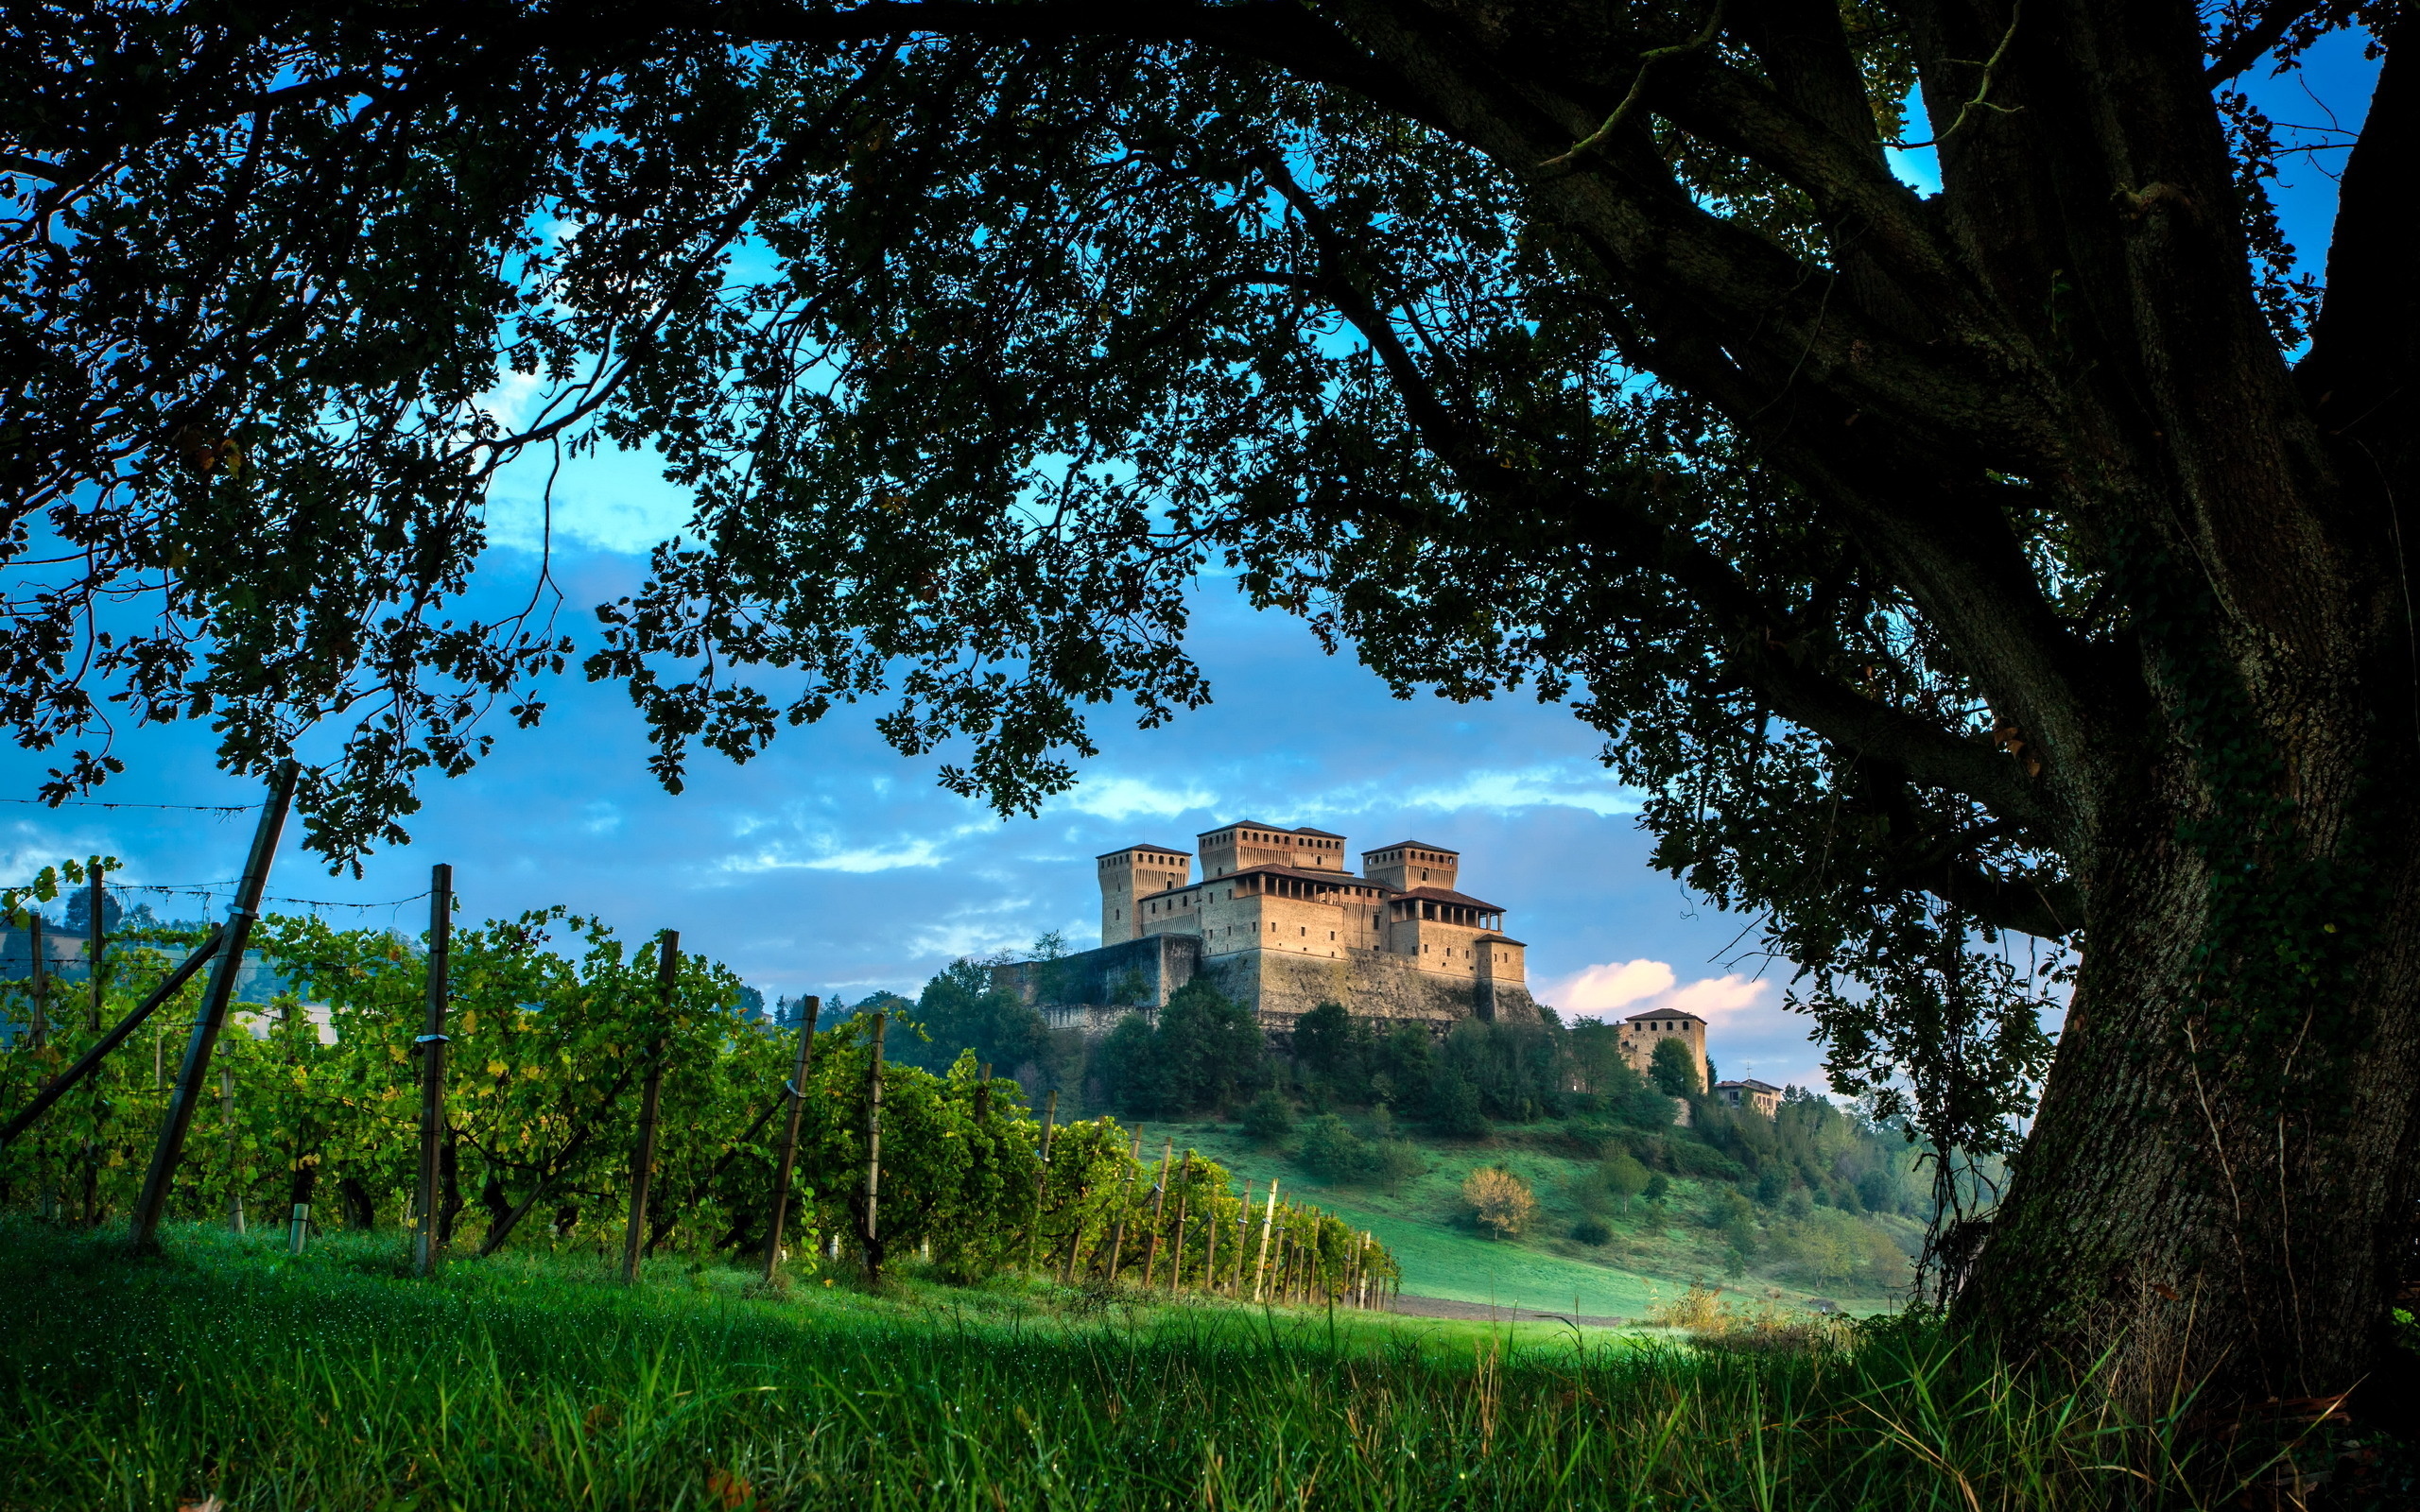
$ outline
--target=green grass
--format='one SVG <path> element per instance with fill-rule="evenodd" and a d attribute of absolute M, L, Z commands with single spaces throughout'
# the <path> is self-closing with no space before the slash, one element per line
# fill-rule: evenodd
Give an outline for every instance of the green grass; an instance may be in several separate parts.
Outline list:
<path fill-rule="evenodd" d="M 639 1288 L 618 1286 L 594 1255 L 457 1262 L 433 1282 L 402 1275 L 400 1241 L 385 1235 L 330 1240 L 301 1260 L 204 1228 L 171 1228 L 164 1259 L 130 1260 L 112 1236 L 75 1237 L 0 1219 L 0 1507 L 164 1509 L 216 1495 L 229 1512 L 279 1508 L 846 1508 L 850 1512 L 1008 1512 L 1011 1508 L 1961 1508 L 2183 1504 L 2174 1423 L 2127 1430 L 2104 1408 L 2035 1389 L 1914 1328 L 1876 1334 L 1858 1349 L 1751 1356 L 1547 1327 L 1518 1330 L 1209 1306 L 1109 1307 L 1014 1283 L 956 1290 L 908 1280 L 880 1297 L 810 1284 L 769 1300 L 744 1297 L 740 1272 L 660 1262 Z"/>
<path fill-rule="evenodd" d="M 1697 1183 L 1682 1179 L 1661 1210 L 1641 1202 L 1615 1219 L 1616 1244 L 1593 1248 L 1565 1237 L 1580 1213 L 1565 1196 L 1567 1185 L 1592 1162 L 1510 1140 L 1478 1143 L 1433 1140 L 1416 1142 L 1429 1169 L 1393 1194 L 1364 1186 L 1339 1188 L 1320 1180 L 1282 1154 L 1254 1144 L 1230 1125 L 1185 1124 L 1149 1126 L 1148 1144 L 1168 1137 L 1260 1183 L 1275 1175 L 1286 1198 L 1312 1203 L 1371 1231 L 1392 1250 L 1403 1270 L 1403 1290 L 1410 1295 L 1539 1309 L 1637 1318 L 1699 1280 L 1789 1304 L 1813 1296 L 1805 1286 L 1756 1274 L 1726 1281 L 1719 1241 L 1688 1220 L 1703 1197 Z M 1512 1242 L 1486 1237 L 1469 1222 L 1460 1194 L 1462 1182 L 1477 1166 L 1503 1162 L 1530 1184 L 1542 1206 L 1535 1231 Z M 1827 1295 L 1854 1314 L 1888 1310 L 1891 1298 L 1835 1290 Z"/>

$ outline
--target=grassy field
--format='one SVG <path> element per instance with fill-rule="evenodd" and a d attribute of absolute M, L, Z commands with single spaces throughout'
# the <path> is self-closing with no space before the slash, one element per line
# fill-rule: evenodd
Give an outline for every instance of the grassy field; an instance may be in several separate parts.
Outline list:
<path fill-rule="evenodd" d="M 1319 1179 L 1275 1150 L 1254 1144 L 1231 1124 L 1150 1125 L 1145 1131 L 1150 1148 L 1170 1138 L 1260 1183 L 1278 1177 L 1284 1196 L 1322 1207 L 1371 1231 L 1396 1253 L 1409 1295 L 1638 1319 L 1697 1280 L 1794 1306 L 1812 1297 L 1805 1287 L 1754 1275 L 1726 1281 L 1720 1250 L 1708 1233 L 1686 1220 L 1700 1197 L 1696 1183 L 1681 1179 L 1660 1211 L 1642 1203 L 1614 1219 L 1616 1240 L 1604 1247 L 1585 1246 L 1566 1237 L 1579 1213 L 1564 1194 L 1588 1160 L 1511 1139 L 1482 1143 L 1424 1140 L 1418 1145 L 1429 1170 L 1392 1194 L 1367 1185 L 1340 1189 Z M 1487 1237 L 1469 1221 L 1461 1195 L 1461 1184 L 1474 1168 L 1501 1162 L 1527 1180 L 1542 1203 L 1536 1231 L 1511 1242 Z M 1854 1314 L 1887 1310 L 1892 1298 L 1833 1292 L 1829 1297 Z"/>
<path fill-rule="evenodd" d="M 1011 1283 L 955 1290 L 908 1278 L 876 1296 L 811 1281 L 772 1298 L 745 1296 L 741 1272 L 663 1261 L 636 1289 L 616 1284 L 594 1255 L 457 1262 L 433 1282 L 403 1276 L 401 1240 L 386 1234 L 333 1239 L 297 1262 L 265 1239 L 175 1228 L 163 1259 L 130 1260 L 112 1235 L 72 1236 L 0 1220 L 0 1361 L 9 1400 L 0 1442 L 0 1505 L 14 1508 L 775 1508 L 1000 1512 L 1012 1508 L 2033 1508 L 2219 1504 L 2183 1489 L 2190 1472 L 2217 1473 L 2177 1446 L 2181 1407 L 2140 1428 L 2088 1398 L 2046 1395 L 1912 1326 L 1866 1331 L 1861 1343 L 1787 1352 L 1710 1351 L 1628 1336 L 1208 1306 L 1133 1306 Z"/>

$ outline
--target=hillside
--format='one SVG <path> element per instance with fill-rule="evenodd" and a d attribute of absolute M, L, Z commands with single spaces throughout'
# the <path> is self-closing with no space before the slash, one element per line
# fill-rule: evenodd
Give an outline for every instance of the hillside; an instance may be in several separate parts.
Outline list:
<path fill-rule="evenodd" d="M 1888 1265 L 1824 1270 L 1850 1260 L 1913 1253 L 1922 1227 L 1905 1217 L 1812 1210 L 1801 1219 L 1781 1209 L 1755 1222 L 1759 1249 L 1733 1271 L 1722 1226 L 1709 1224 L 1731 1183 L 1669 1177 L 1663 1198 L 1591 1199 L 1602 1157 L 1586 1149 L 1593 1129 L 1558 1121 L 1510 1126 L 1481 1139 L 1450 1139 L 1392 1128 L 1364 1115 L 1340 1119 L 1358 1139 L 1397 1138 L 1414 1152 L 1423 1169 L 1391 1184 L 1376 1178 L 1343 1182 L 1310 1169 L 1303 1158 L 1304 1130 L 1274 1141 L 1254 1141 L 1237 1124 L 1210 1121 L 1143 1122 L 1147 1154 L 1155 1156 L 1166 1140 L 1217 1160 L 1264 1192 L 1272 1176 L 1286 1199 L 1312 1203 L 1373 1232 L 1397 1254 L 1408 1295 L 1637 1318 L 1697 1280 L 1791 1305 L 1821 1296 L 1859 1313 L 1889 1305 Z M 1461 1191 L 1476 1168 L 1501 1164 L 1527 1182 L 1538 1203 L 1538 1218 L 1515 1238 L 1492 1238 L 1477 1225 Z M 1795 1226 L 1811 1221 L 1835 1250 L 1810 1258 Z M 1571 1235 L 1593 1215 L 1611 1232 L 1605 1244 L 1592 1245 Z"/>

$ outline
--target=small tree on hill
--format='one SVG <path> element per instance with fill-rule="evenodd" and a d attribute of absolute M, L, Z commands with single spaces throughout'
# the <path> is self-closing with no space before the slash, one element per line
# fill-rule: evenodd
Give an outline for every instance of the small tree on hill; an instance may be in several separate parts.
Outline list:
<path fill-rule="evenodd" d="M 1518 1235 L 1533 1221 L 1538 1205 L 1528 1184 L 1505 1167 L 1498 1165 L 1475 1170 L 1463 1184 L 1462 1193 L 1479 1225 L 1496 1238 L 1510 1238 Z"/>
<path fill-rule="evenodd" d="M 1702 1095 L 1704 1090 L 1700 1081 L 1695 1058 L 1685 1042 L 1680 1039 L 1668 1037 L 1659 1040 L 1654 1047 L 1651 1062 L 1651 1079 L 1665 1095 L 1675 1097 L 1690 1097 Z"/>

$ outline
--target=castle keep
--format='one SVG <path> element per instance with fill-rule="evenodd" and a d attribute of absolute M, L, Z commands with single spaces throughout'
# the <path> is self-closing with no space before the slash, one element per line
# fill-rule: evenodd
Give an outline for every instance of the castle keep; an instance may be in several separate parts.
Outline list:
<path fill-rule="evenodd" d="M 1280 1031 L 1322 1002 L 1336 1002 L 1357 1017 L 1424 1021 L 1442 1027 L 1459 1019 L 1535 1020 L 1538 1010 L 1526 987 L 1524 944 L 1503 933 L 1503 908 L 1458 890 L 1459 853 L 1413 839 L 1360 852 L 1361 871 L 1349 871 L 1346 837 L 1312 828 L 1285 829 L 1247 820 L 1204 833 L 1196 839 L 1202 875 L 1193 876 L 1194 854 L 1165 846 L 1135 844 L 1097 858 L 1103 946 L 1053 963 L 1019 963 L 994 968 L 998 983 L 1041 1007 L 1054 1025 L 1104 1030 L 1133 1006 L 1153 1010 L 1194 976 L 1206 975 L 1226 994 L 1253 1007 L 1266 1026 Z"/>

